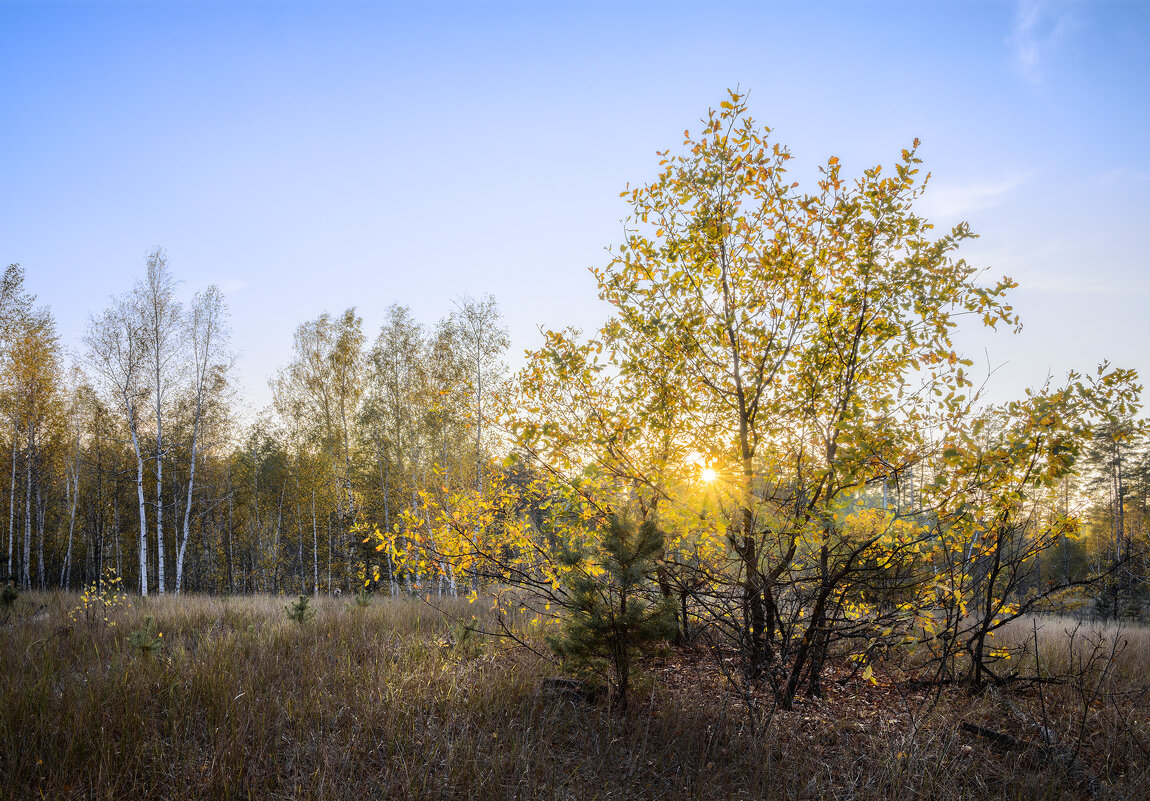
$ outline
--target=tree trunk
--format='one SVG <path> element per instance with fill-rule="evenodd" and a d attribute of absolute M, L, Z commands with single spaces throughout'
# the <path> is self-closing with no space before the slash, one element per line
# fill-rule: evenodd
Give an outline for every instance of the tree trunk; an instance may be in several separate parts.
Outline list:
<path fill-rule="evenodd" d="M 46 587 L 46 576 L 44 556 L 44 540 L 45 536 L 44 525 L 44 520 L 45 516 L 41 490 L 41 484 L 39 471 L 37 471 L 36 505 L 38 537 L 38 578 L 39 588 L 43 591 Z"/>
<path fill-rule="evenodd" d="M 318 530 L 316 512 L 316 506 L 315 491 L 313 487 L 312 494 L 312 503 L 313 541 L 313 595 L 318 595 L 319 591 Z"/>
<path fill-rule="evenodd" d="M 157 420 L 157 438 L 155 454 L 156 466 L 156 520 L 157 542 L 157 571 L 158 593 L 162 595 L 165 593 L 165 558 L 163 526 L 162 463 L 162 425 L 160 404 L 157 396 L 156 412 Z M 157 370 L 157 382 L 159 382 L 159 374 Z M 159 391 L 157 383 L 157 394 Z"/>
<path fill-rule="evenodd" d="M 390 519 L 388 477 L 388 465 L 385 452 L 384 456 L 383 473 L 381 481 L 383 493 L 384 506 L 385 530 L 390 534 Z"/>
<path fill-rule="evenodd" d="M 482 422 L 482 377 L 480 349 L 477 336 L 476 370 L 477 382 L 477 390 L 476 394 L 477 408 L 476 453 L 477 488 L 482 495 L 483 489 L 483 464 L 481 440 Z"/>
<path fill-rule="evenodd" d="M 304 555 L 302 517 L 299 504 L 299 484 L 297 478 L 296 483 L 296 491 L 294 494 L 294 500 L 296 512 L 297 534 L 297 569 L 299 581 L 299 594 L 306 594 L 306 582 L 304 562 Z"/>
<path fill-rule="evenodd" d="M 140 447 L 136 421 L 134 411 L 128 398 L 126 392 L 124 397 L 133 447 L 137 462 L 137 494 L 140 523 L 139 538 L 140 591 L 142 596 L 148 596 L 147 555 L 147 531 L 146 510 L 144 488 L 144 464 Z"/>
<path fill-rule="evenodd" d="M 7 574 L 10 580 L 14 581 L 13 562 L 15 523 L 14 511 L 15 507 L 15 495 L 17 464 L 17 452 L 16 447 L 18 435 L 18 429 L 14 427 L 11 452 L 11 473 L 10 496 L 10 517 L 7 562 Z"/>
<path fill-rule="evenodd" d="M 226 548 L 227 560 L 228 590 L 230 594 L 235 592 L 234 573 L 233 534 L 233 510 L 234 506 L 232 489 L 230 479 L 230 468 L 227 472 L 228 505 L 227 532 L 227 550 Z"/>
<path fill-rule="evenodd" d="M 279 544 L 281 536 L 282 518 L 283 506 L 286 489 L 287 478 L 285 477 L 278 506 L 276 523 L 273 538 L 272 554 L 273 566 L 273 591 L 278 592 L 279 588 L 278 582 L 280 569 L 279 550 Z"/>
<path fill-rule="evenodd" d="M 186 551 L 189 540 L 191 514 L 196 466 L 197 444 L 201 402 L 197 399 L 197 404 L 190 453 L 190 464 L 183 522 L 183 530 L 177 556 L 175 593 L 180 594 L 182 590 L 183 574 Z"/>
<path fill-rule="evenodd" d="M 68 590 L 70 586 L 70 577 L 73 549 L 73 542 L 77 503 L 79 491 L 78 480 L 78 465 L 71 471 L 71 475 L 66 476 L 70 503 L 69 530 L 66 552 L 60 583 L 64 590 Z M 78 461 L 79 454 L 77 449 L 76 457 Z"/>
<path fill-rule="evenodd" d="M 1119 557 L 1119 561 L 1129 560 L 1131 554 L 1130 543 L 1125 531 L 1124 516 L 1124 494 L 1121 446 L 1116 446 L 1115 483 L 1115 512 L 1116 534 Z M 1117 621 L 1122 614 L 1121 603 L 1121 596 L 1128 596 L 1130 569 L 1131 565 L 1127 564 L 1119 567 L 1116 579 L 1116 594 L 1114 607 L 1114 616 Z"/>
<path fill-rule="evenodd" d="M 123 577 L 123 562 L 122 543 L 120 530 L 118 483 L 118 479 L 119 473 L 117 468 L 118 462 L 118 458 L 114 460 L 112 473 L 113 477 L 112 499 L 113 517 L 113 535 L 115 547 L 116 566 L 117 576 Z"/>
<path fill-rule="evenodd" d="M 31 590 L 31 579 L 30 570 L 31 556 L 32 522 L 31 493 L 32 482 L 31 452 L 26 455 L 26 481 L 25 504 L 25 530 L 23 554 L 22 579 L 23 588 L 27 590 Z"/>

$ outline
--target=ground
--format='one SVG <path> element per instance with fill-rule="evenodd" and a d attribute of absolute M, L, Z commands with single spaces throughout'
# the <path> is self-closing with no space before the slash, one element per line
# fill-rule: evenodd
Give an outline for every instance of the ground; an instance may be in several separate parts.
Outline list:
<path fill-rule="evenodd" d="M 318 599 L 315 618 L 301 624 L 287 619 L 288 598 L 134 598 L 112 608 L 81 609 L 79 596 L 25 594 L 0 630 L 0 798 L 355 799 L 514 799 L 1001 798 L 1150 798 L 1150 700 L 1144 690 L 1150 658 L 1150 632 L 1130 628 L 1117 635 L 1128 644 L 1114 659 L 1086 661 L 1099 650 L 1068 621 L 1044 621 L 1041 645 L 1051 671 L 1083 665 L 1079 678 L 982 692 L 912 685 L 905 665 L 881 664 L 869 683 L 846 664 L 832 666 L 821 699 L 800 698 L 792 711 L 772 710 L 767 691 L 745 688 L 708 648 L 664 649 L 641 666 L 632 703 L 625 714 L 601 702 L 542 691 L 543 679 L 561 674 L 549 660 L 507 643 L 467 636 L 459 622 L 478 612 L 478 604 L 447 600 L 437 611 L 418 599 L 376 599 L 366 609 L 337 599 Z M 151 615 L 161 644 L 150 651 L 129 642 Z M 1040 725 L 1058 739 L 1046 745 Z"/>

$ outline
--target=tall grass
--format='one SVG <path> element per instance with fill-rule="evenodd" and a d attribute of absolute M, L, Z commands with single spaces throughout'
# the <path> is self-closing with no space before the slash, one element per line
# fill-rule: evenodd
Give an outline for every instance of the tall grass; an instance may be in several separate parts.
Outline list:
<path fill-rule="evenodd" d="M 1065 797 L 1069 784 L 1049 760 L 999 753 L 958 730 L 959 719 L 999 720 L 1005 708 L 994 698 L 916 696 L 902 686 L 831 682 L 827 699 L 804 701 L 752 735 L 741 706 L 704 654 L 669 654 L 647 666 L 627 714 L 539 691 L 542 680 L 558 671 L 539 656 L 492 641 L 464 647 L 456 619 L 480 615 L 477 604 L 450 602 L 441 612 L 415 600 L 383 600 L 359 610 L 334 599 L 317 599 L 315 619 L 298 626 L 283 611 L 290 598 L 139 598 L 104 619 L 69 621 L 76 595 L 23 596 L 10 623 L 0 629 L 0 798 L 342 799 L 881 798 Z M 1095 770 L 1109 786 L 1133 799 L 1150 796 L 1146 765 L 1138 766 L 1132 732 L 1115 722 L 1114 695 L 1087 703 L 1089 737 L 1082 753 L 1108 746 L 1118 755 Z M 1077 732 L 1079 700 L 1068 684 L 1043 687 L 1066 731 Z M 131 647 L 127 639 L 151 615 L 165 644 L 151 657 Z M 1122 711 L 1146 732 L 1146 699 L 1122 698 Z M 1131 672 L 1150 665 L 1144 630 L 1137 649 L 1121 653 Z M 1024 692 L 1011 703 L 1029 714 L 1038 697 Z M 1050 668 L 1060 657 L 1051 643 Z"/>

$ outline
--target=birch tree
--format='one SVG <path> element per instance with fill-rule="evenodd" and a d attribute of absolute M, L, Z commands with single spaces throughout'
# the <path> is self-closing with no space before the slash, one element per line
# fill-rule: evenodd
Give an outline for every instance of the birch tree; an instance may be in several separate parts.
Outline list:
<path fill-rule="evenodd" d="M 482 492 L 484 455 L 483 448 L 483 430 L 485 393 L 489 393 L 503 371 L 500 358 L 509 345 L 508 332 L 502 325 L 502 316 L 495 298 L 489 294 L 478 300 L 465 295 L 457 300 L 451 320 L 466 353 L 473 392 L 475 436 L 476 480 L 478 489 Z"/>
<path fill-rule="evenodd" d="M 131 297 L 119 296 L 100 316 L 92 318 L 85 336 L 88 363 L 115 405 L 124 416 L 136 461 L 136 481 L 139 523 L 139 539 L 138 546 L 140 591 L 142 596 L 148 596 L 147 519 L 144 485 L 145 469 L 140 434 L 140 411 L 149 396 L 149 388 L 146 382 L 147 336 Z"/>
<path fill-rule="evenodd" d="M 361 427 L 376 454 L 383 509 L 383 522 L 389 545 L 382 551 L 388 563 L 389 577 L 395 581 L 403 546 L 390 536 L 410 498 L 410 508 L 413 514 L 418 506 L 417 472 L 421 454 L 419 427 L 420 390 L 423 385 L 421 355 L 425 346 L 424 329 L 405 306 L 394 304 L 387 309 L 384 324 L 367 355 L 368 377 L 361 417 Z"/>
<path fill-rule="evenodd" d="M 176 563 L 176 594 L 181 593 L 183 585 L 185 559 L 190 534 L 198 451 L 206 401 L 214 382 L 222 382 L 228 359 L 226 350 L 229 337 L 226 305 L 221 291 L 214 285 L 195 297 L 186 320 L 186 340 L 190 346 L 193 405 L 188 475 L 182 530 Z"/>
<path fill-rule="evenodd" d="M 8 381 L 18 429 L 22 433 L 25 476 L 25 528 L 22 567 L 22 582 L 25 588 L 31 588 L 31 549 L 33 537 L 33 523 L 40 509 L 41 449 L 45 436 L 61 417 L 61 384 L 60 351 L 54 322 L 46 310 L 38 310 L 25 318 L 23 328 L 16 333 L 8 353 Z M 38 552 L 39 560 L 39 583 L 42 589 L 45 583 L 43 552 L 44 531 L 41 524 Z M 38 501 L 33 507 L 33 476 L 37 481 L 36 493 Z"/>
<path fill-rule="evenodd" d="M 154 458 L 156 535 L 157 541 L 157 588 L 160 595 L 165 593 L 166 560 L 165 556 L 163 474 L 165 453 L 164 420 L 170 395 L 178 376 L 179 360 L 182 354 L 182 341 L 185 333 L 181 306 L 175 298 L 176 282 L 168 268 L 168 259 L 163 249 L 157 248 L 147 256 L 145 278 L 138 284 L 132 296 L 138 316 L 151 393 L 151 407 L 155 428 Z"/>
<path fill-rule="evenodd" d="M 65 485 L 65 498 L 68 518 L 66 547 L 60 575 L 60 586 L 66 590 L 70 588 L 77 512 L 80 498 L 81 475 L 83 464 L 83 432 L 86 422 L 85 408 L 90 402 L 91 389 L 87 385 L 84 375 L 79 365 L 73 364 L 69 373 L 65 418 L 65 429 L 66 437 L 64 457 Z"/>
<path fill-rule="evenodd" d="M 339 524 L 349 537 L 357 507 L 353 484 L 352 445 L 360 402 L 364 389 L 364 367 L 362 321 L 350 307 L 337 319 L 326 313 L 297 327 L 293 343 L 294 355 L 291 363 L 279 373 L 273 384 L 278 410 L 306 423 L 301 430 L 309 443 L 325 455 L 332 468 L 328 478 L 337 488 L 335 513 Z M 349 540 L 340 546 L 344 556 L 350 557 L 352 548 Z M 350 563 L 343 565 L 350 570 Z"/>
<path fill-rule="evenodd" d="M 10 461 L 9 508 L 7 551 L 7 573 L 10 578 L 14 578 L 14 552 L 16 517 L 16 489 L 18 462 L 18 444 L 20 432 L 14 389 L 11 385 L 13 366 L 10 360 L 11 349 L 18 333 L 23 329 L 31 312 L 35 298 L 24 290 L 24 271 L 17 263 L 7 266 L 0 284 L 0 405 L 10 426 Z"/>

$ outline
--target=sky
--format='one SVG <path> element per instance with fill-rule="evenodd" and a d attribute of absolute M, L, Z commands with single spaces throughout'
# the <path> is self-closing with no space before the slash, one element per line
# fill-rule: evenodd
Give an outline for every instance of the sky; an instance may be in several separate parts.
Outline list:
<path fill-rule="evenodd" d="M 656 177 L 659 151 L 671 147 L 733 88 L 748 92 L 752 116 L 793 152 L 794 174 L 808 186 L 818 164 L 836 154 L 849 176 L 877 163 L 892 164 L 916 136 L 931 182 L 920 208 L 940 229 L 966 219 L 980 238 L 961 251 L 969 263 L 1020 282 L 1012 298 L 1026 328 L 1018 335 L 963 331 L 958 341 L 990 376 L 990 398 L 1003 401 L 1070 369 L 1091 370 L 1103 359 L 1150 377 L 1150 260 L 1144 242 L 1150 216 L 1150 2 L 1024 0 L 995 2 L 454 2 L 0 2 L 0 265 L 22 263 L 30 290 L 53 310 L 64 344 L 80 355 L 88 320 L 143 275 L 147 251 L 163 246 L 185 297 L 213 283 L 224 289 L 231 314 L 238 389 L 252 413 L 271 400 L 266 380 L 290 360 L 293 329 L 305 321 L 355 305 L 373 341 L 390 303 L 404 304 L 430 326 L 462 296 L 495 295 L 511 334 L 510 364 L 542 341 L 539 327 L 596 329 L 608 315 L 588 268 L 606 263 L 628 210 L 619 193 Z"/>

